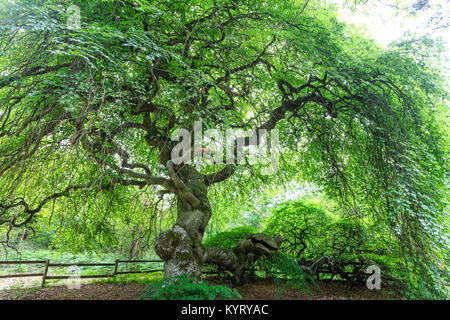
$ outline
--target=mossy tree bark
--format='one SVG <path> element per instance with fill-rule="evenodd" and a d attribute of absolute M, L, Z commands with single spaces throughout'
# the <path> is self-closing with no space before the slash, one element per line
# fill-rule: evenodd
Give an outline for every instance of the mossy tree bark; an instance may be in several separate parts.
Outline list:
<path fill-rule="evenodd" d="M 202 270 L 204 250 L 202 246 L 203 237 L 205 229 L 211 217 L 212 212 L 210 203 L 207 197 L 207 184 L 201 174 L 191 166 L 185 165 L 176 169 L 172 162 L 168 160 L 167 168 L 173 184 L 174 192 L 177 196 L 177 217 L 176 222 L 172 229 L 164 232 L 156 239 L 155 246 L 155 250 L 164 262 L 165 277 L 177 276 L 181 274 L 189 274 L 194 276 L 196 280 L 200 280 Z"/>
<path fill-rule="evenodd" d="M 234 273 L 238 281 L 241 281 L 242 270 L 246 261 L 255 261 L 262 255 L 270 255 L 276 252 L 282 241 L 281 237 L 272 238 L 264 234 L 253 234 L 240 241 L 232 251 L 224 248 L 204 248 L 202 244 L 205 230 L 212 214 L 211 206 L 207 196 L 209 178 L 202 175 L 191 166 L 184 165 L 179 167 L 175 166 L 172 161 L 167 161 L 167 168 L 172 182 L 167 188 L 177 195 L 177 217 L 175 225 L 169 230 L 159 235 L 155 243 L 155 251 L 164 262 L 165 278 L 185 274 L 192 275 L 197 281 L 201 280 L 202 269 L 203 263 L 210 263 L 222 266 Z"/>

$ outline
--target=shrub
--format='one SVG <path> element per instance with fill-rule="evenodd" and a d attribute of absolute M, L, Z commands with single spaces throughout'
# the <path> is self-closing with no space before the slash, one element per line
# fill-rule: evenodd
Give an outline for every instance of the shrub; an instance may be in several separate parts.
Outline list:
<path fill-rule="evenodd" d="M 354 217 L 342 213 L 332 215 L 317 202 L 298 200 L 284 202 L 274 208 L 271 215 L 267 220 L 264 232 L 272 236 L 281 235 L 284 240 L 279 252 L 288 256 L 293 259 L 299 264 L 309 268 L 315 260 L 323 256 L 332 257 L 334 263 L 333 268 L 337 277 L 356 282 L 363 282 L 367 277 L 365 271 L 368 265 L 375 264 L 381 268 L 384 276 L 391 278 L 396 266 L 397 256 L 388 255 L 386 242 L 382 242 L 383 230 L 373 230 L 379 226 L 368 221 L 364 223 Z M 329 265 L 330 274 L 332 269 Z"/>
<path fill-rule="evenodd" d="M 314 279 L 308 275 L 296 261 L 289 257 L 278 252 L 269 257 L 262 257 L 257 263 L 261 269 L 265 270 L 266 274 L 276 282 L 279 294 L 283 289 L 283 287 L 288 286 L 299 290 L 303 292 L 310 293 L 308 282 L 309 282 L 316 286 Z"/>
<path fill-rule="evenodd" d="M 202 244 L 206 247 L 220 247 L 229 249 L 233 249 L 238 243 L 238 242 L 246 237 L 250 234 L 256 233 L 258 231 L 254 227 L 250 226 L 241 227 L 235 228 L 225 232 L 218 233 L 206 239 Z"/>
<path fill-rule="evenodd" d="M 205 282 L 195 283 L 193 277 L 182 275 L 177 277 L 173 277 L 156 282 L 148 286 L 148 288 L 138 300 L 210 300 L 233 299 L 242 298 L 236 290 L 222 285 L 212 285 Z"/>
<path fill-rule="evenodd" d="M 326 237 L 327 231 L 327 226 L 333 219 L 319 203 L 312 201 L 294 200 L 282 203 L 273 209 L 270 216 L 266 222 L 264 233 L 273 236 L 281 235 L 284 239 L 280 251 L 297 259 L 302 258 L 314 259 L 325 246 L 323 242 Z"/>

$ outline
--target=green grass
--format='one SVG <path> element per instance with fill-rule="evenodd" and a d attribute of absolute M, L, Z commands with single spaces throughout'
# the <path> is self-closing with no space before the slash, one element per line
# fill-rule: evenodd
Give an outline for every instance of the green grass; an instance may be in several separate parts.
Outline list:
<path fill-rule="evenodd" d="M 155 282 L 161 281 L 164 277 L 163 272 L 157 272 L 153 273 L 131 274 L 116 275 L 115 277 L 94 280 L 91 282 L 100 283 L 109 283 L 122 284 L 124 285 L 130 283 L 140 283 L 138 284 L 148 285 Z"/>

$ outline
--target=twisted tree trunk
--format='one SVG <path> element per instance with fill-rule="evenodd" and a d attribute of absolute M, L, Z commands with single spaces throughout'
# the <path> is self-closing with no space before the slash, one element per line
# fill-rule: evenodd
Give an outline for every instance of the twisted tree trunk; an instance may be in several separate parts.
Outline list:
<path fill-rule="evenodd" d="M 172 229 L 164 232 L 157 237 L 155 244 L 155 251 L 164 262 L 165 278 L 184 274 L 193 275 L 197 282 L 201 280 L 203 263 L 210 263 L 222 266 L 234 273 L 237 280 L 241 281 L 242 270 L 246 261 L 255 261 L 262 255 L 270 255 L 276 252 L 282 241 L 281 237 L 272 238 L 264 234 L 253 234 L 242 240 L 238 244 L 232 251 L 224 248 L 204 248 L 202 244 L 204 233 L 212 214 L 210 202 L 207 197 L 207 184 L 202 176 L 193 167 L 184 166 L 175 173 L 171 163 L 168 164 L 169 173 L 174 183 L 173 187 L 178 195 L 177 212 L 177 220 Z"/>
<path fill-rule="evenodd" d="M 155 250 L 164 262 L 165 277 L 177 276 L 183 274 L 193 275 L 197 281 L 201 279 L 204 251 L 202 244 L 204 232 L 211 217 L 211 206 L 207 196 L 207 186 L 200 175 L 194 170 L 188 167 L 184 167 L 185 169 L 177 173 L 179 178 L 183 183 L 184 190 L 178 192 L 177 209 L 177 219 L 175 224 L 172 229 L 165 232 L 158 236 L 155 243 Z M 191 201 L 194 196 L 197 201 Z M 191 195 L 185 195 L 188 191 Z"/>

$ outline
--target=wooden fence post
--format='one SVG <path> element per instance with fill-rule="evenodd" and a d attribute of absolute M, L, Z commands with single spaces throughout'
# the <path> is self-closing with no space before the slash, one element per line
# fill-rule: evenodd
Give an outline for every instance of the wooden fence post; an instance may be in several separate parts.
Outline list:
<path fill-rule="evenodd" d="M 92 278 L 109 277 L 114 276 L 119 274 L 142 273 L 160 272 L 164 272 L 164 269 L 140 270 L 136 271 L 136 270 L 119 271 L 119 263 L 123 262 L 144 263 L 162 263 L 162 260 L 122 260 L 116 259 L 115 262 L 101 263 L 51 263 L 50 259 L 46 260 L 26 260 L 8 261 L 0 260 L 0 265 L 7 264 L 5 265 L 24 264 L 44 264 L 44 268 L 43 272 L 35 273 L 11 274 L 0 274 L 0 279 L 6 278 L 27 277 L 36 277 L 41 276 L 42 280 L 41 285 L 43 288 L 47 279 L 67 279 L 71 276 L 59 275 L 49 275 L 49 267 L 64 267 L 71 266 L 75 265 L 80 267 L 83 266 L 114 266 L 114 270 L 113 274 L 80 275 L 80 278 Z"/>
<path fill-rule="evenodd" d="M 119 259 L 116 259 L 115 262 L 114 275 L 113 273 L 114 277 L 117 273 L 118 269 L 118 265 Z"/>
<path fill-rule="evenodd" d="M 50 260 L 45 260 L 45 265 L 43 274 L 42 278 L 42 282 L 41 287 L 45 287 L 44 286 L 46 279 L 48 271 L 49 264 Z"/>

